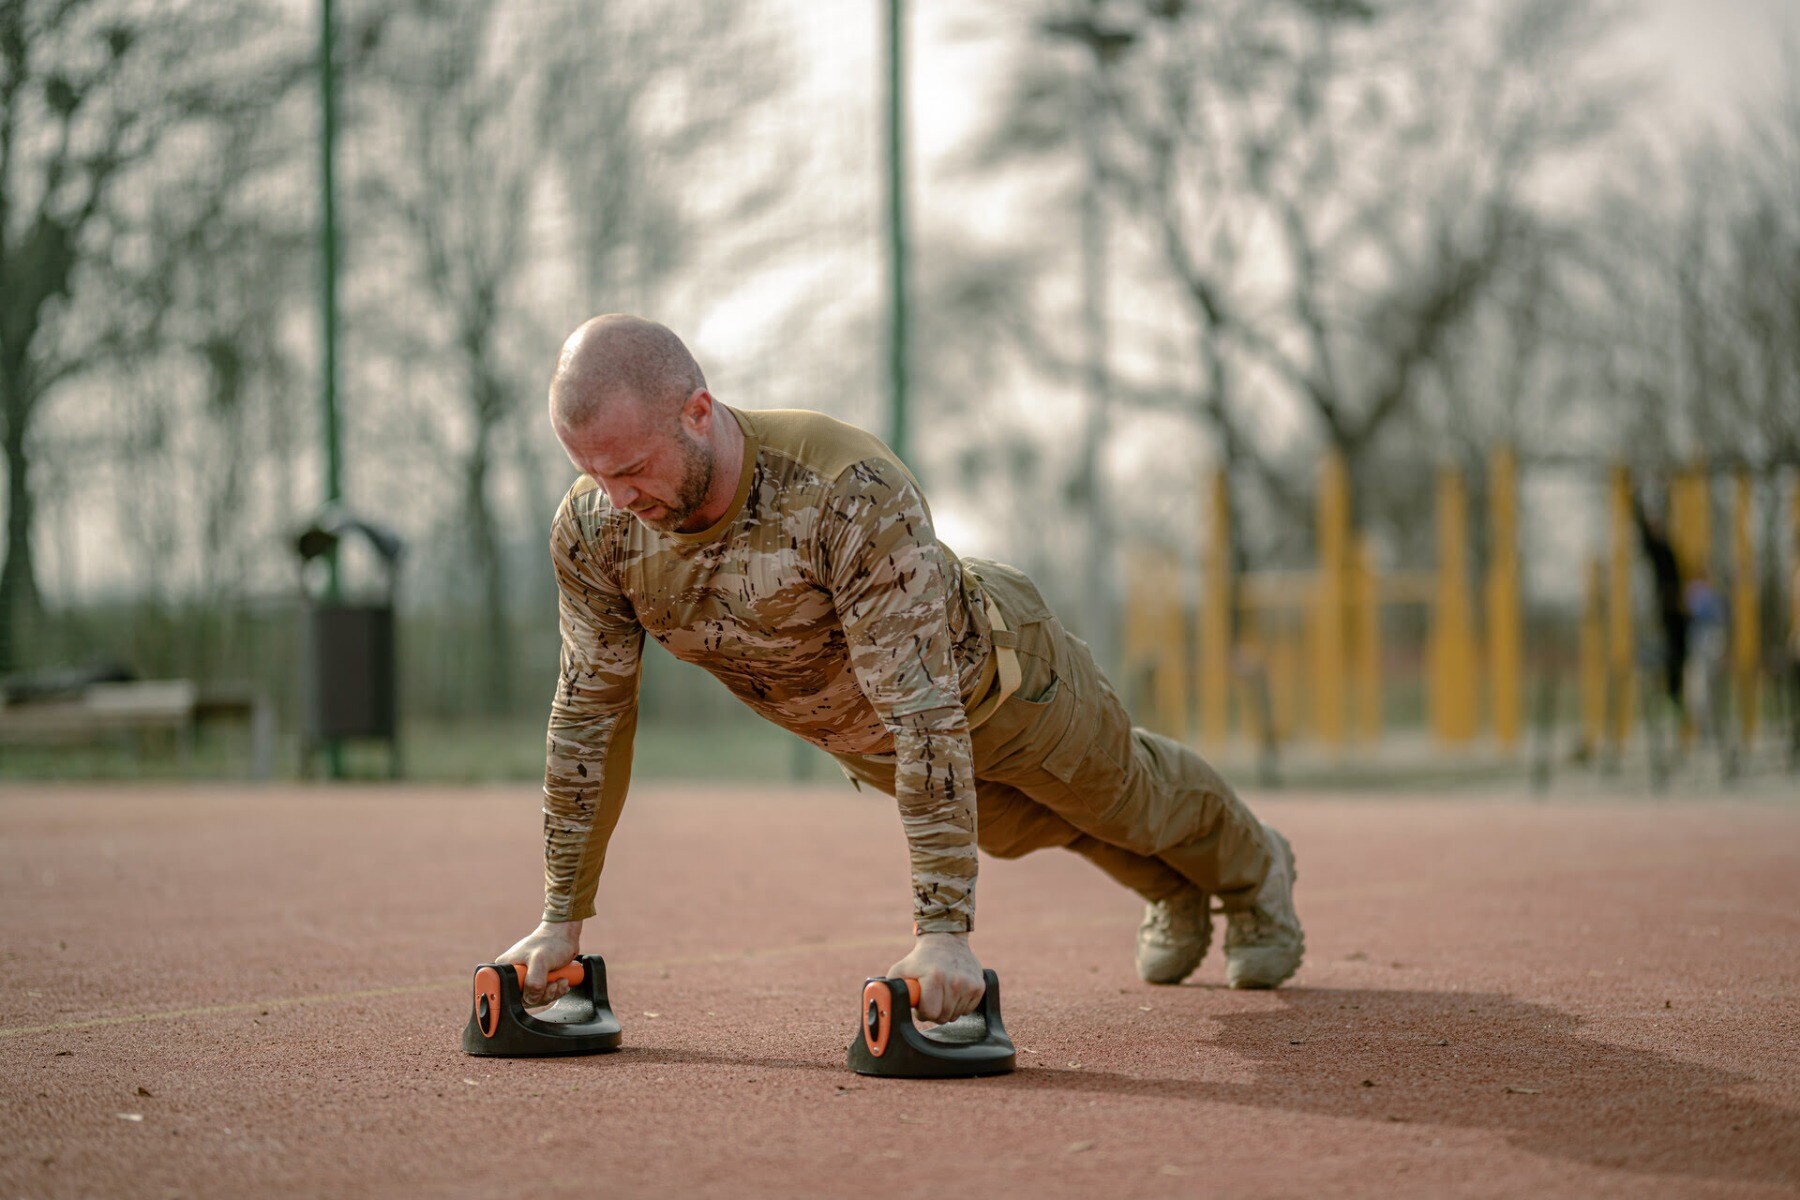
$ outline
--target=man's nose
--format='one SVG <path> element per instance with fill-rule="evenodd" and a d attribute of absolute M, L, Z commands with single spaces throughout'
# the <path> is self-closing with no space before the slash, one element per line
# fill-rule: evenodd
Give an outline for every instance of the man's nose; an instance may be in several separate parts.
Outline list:
<path fill-rule="evenodd" d="M 630 508 L 638 495 L 638 490 L 626 483 L 621 482 L 608 484 L 603 481 L 603 486 L 612 505 L 617 508 Z"/>

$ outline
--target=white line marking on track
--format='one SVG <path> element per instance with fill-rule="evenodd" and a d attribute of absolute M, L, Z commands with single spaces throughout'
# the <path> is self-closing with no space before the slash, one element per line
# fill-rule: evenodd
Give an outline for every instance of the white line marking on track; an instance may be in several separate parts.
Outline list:
<path fill-rule="evenodd" d="M 392 997 L 468 987 L 465 981 L 440 980 L 304 996 L 292 996 L 226 1004 L 128 1014 L 28 1026 L 0 1027 L 0 1039 L 54 1032 L 201 1017 L 218 1016 L 276 1008 Z M 891 932 L 878 936 L 645 960 L 608 962 L 609 970 L 649 970 L 675 966 L 703 965 L 796 956 L 893 945 L 901 939 Z M 1007 927 L 1012 933 L 1049 929 L 1068 929 L 1117 923 L 1118 918 L 1110 917 L 1037 923 Z"/>

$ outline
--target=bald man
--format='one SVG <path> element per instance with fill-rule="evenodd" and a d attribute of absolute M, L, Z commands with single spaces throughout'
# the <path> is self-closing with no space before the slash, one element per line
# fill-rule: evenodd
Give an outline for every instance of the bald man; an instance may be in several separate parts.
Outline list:
<path fill-rule="evenodd" d="M 575 956 L 628 785 L 644 635 L 706 669 L 759 714 L 834 755 L 852 781 L 894 796 L 910 852 L 914 946 L 887 974 L 921 981 L 920 1016 L 943 1023 L 974 1011 L 984 991 L 980 964 L 967 944 L 975 913 L 976 846 L 1004 859 L 1051 846 L 1076 851 L 1148 902 L 1136 945 L 1139 976 L 1152 983 L 1178 983 L 1198 966 L 1211 940 L 1211 897 L 1227 916 L 1227 979 L 1235 987 L 1276 987 L 1299 968 L 1304 942 L 1292 899 L 1294 857 L 1284 837 L 1259 822 L 1208 764 L 1179 744 L 1134 727 L 1083 643 L 1065 632 L 1029 579 L 1005 564 L 959 558 L 937 540 L 918 482 L 878 438 L 815 412 L 734 410 L 716 401 L 688 349 L 663 325 L 616 313 L 588 321 L 565 342 L 549 390 L 551 425 L 580 475 L 555 516 L 550 544 L 559 590 L 562 671 L 549 722 L 545 792 L 545 906 L 540 925 L 499 960 L 526 964 L 527 1003 L 550 1002 L 567 990 L 545 976 Z M 807 891 L 804 839 L 795 839 L 783 878 L 802 905 L 821 902 Z"/>

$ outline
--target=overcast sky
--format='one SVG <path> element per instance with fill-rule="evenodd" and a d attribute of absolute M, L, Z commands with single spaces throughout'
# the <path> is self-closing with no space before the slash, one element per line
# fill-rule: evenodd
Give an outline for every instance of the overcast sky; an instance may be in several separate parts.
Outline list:
<path fill-rule="evenodd" d="M 1800 12 L 1800 0 L 1647 0 L 1643 50 L 1648 60 L 1662 64 L 1669 71 L 1671 108 L 1682 111 L 1718 113 L 1729 110 L 1734 99 L 1748 89 L 1766 92 L 1777 84 L 1781 67 L 1781 48 L 1784 38 L 1792 39 Z"/>

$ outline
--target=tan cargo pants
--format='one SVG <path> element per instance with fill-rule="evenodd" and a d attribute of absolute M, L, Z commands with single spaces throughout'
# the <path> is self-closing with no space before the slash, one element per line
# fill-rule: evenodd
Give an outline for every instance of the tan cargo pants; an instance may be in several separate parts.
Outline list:
<path fill-rule="evenodd" d="M 1060 846 L 1081 855 L 1148 901 L 1162 900 L 1191 885 L 1218 896 L 1227 912 L 1247 907 L 1272 862 L 1261 825 L 1216 772 L 1194 752 L 1165 737 L 1135 727 L 1083 641 L 1066 632 L 1029 579 L 1012 567 L 973 558 L 962 564 L 999 607 L 1014 640 L 1022 672 L 1019 688 L 972 734 L 979 848 L 998 858 L 1015 858 L 1035 850 Z M 895 766 L 890 756 L 837 756 L 849 777 L 893 795 Z"/>

